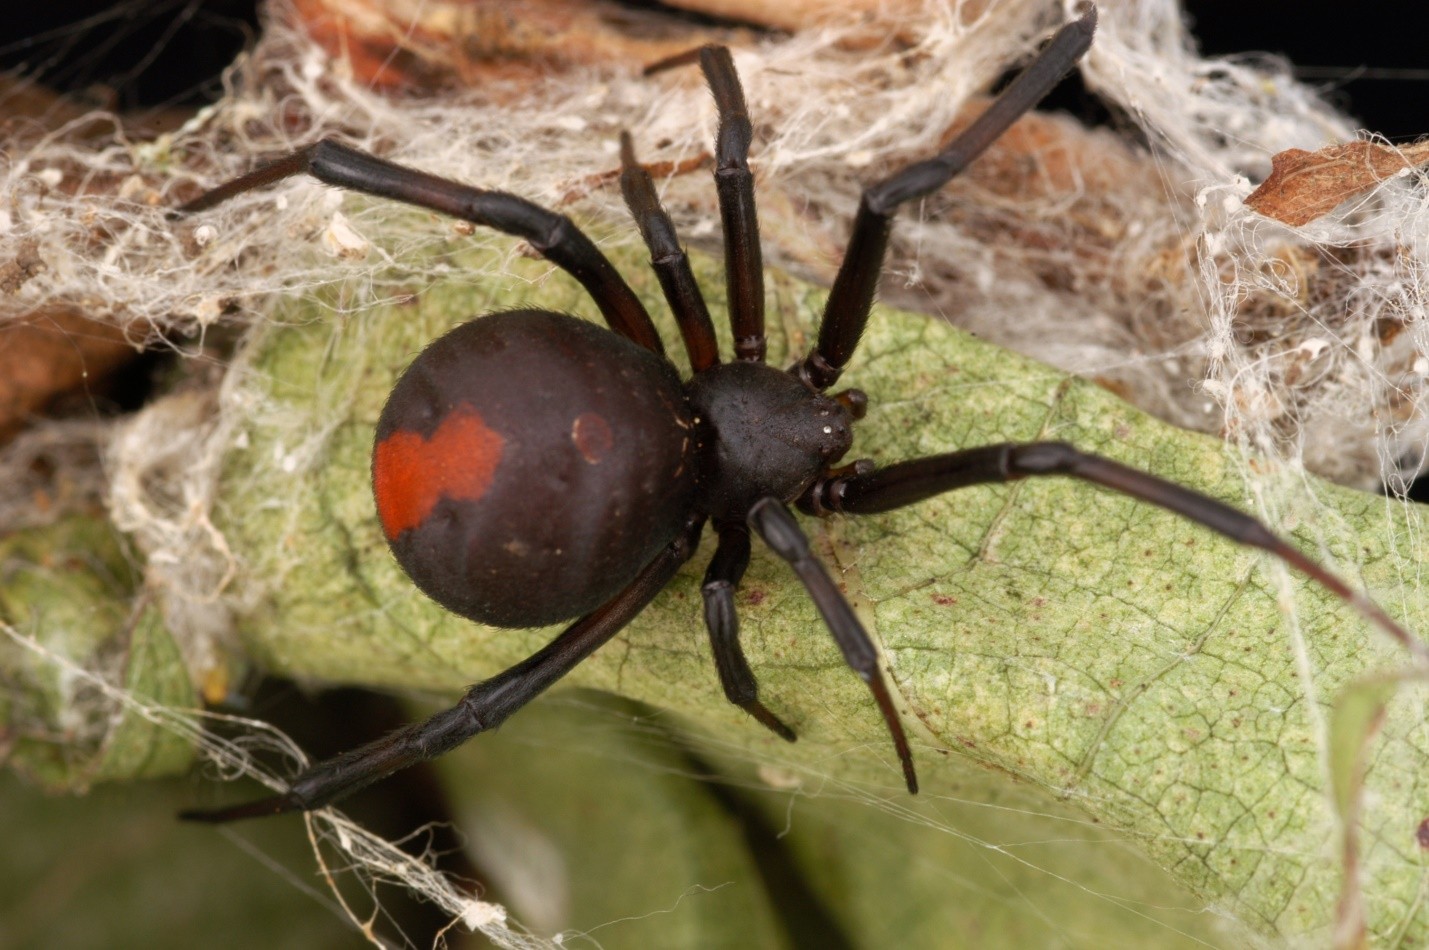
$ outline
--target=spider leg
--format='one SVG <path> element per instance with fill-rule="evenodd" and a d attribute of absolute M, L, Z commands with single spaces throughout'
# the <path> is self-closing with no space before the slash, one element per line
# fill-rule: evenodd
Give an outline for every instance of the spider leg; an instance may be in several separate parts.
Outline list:
<path fill-rule="evenodd" d="M 211 208 L 237 195 L 303 172 L 325 183 L 440 212 L 526 239 L 537 251 L 577 279 L 591 295 L 612 330 L 661 356 L 664 349 L 647 311 L 611 263 L 568 218 L 511 194 L 476 188 L 393 163 L 330 139 L 324 139 L 214 188 L 177 208 L 175 214 L 187 214 Z"/>
<path fill-rule="evenodd" d="M 652 256 L 651 263 L 680 329 L 694 374 L 701 372 L 719 363 L 717 342 L 711 317 L 670 218 L 659 202 L 651 177 L 644 167 L 637 163 L 631 138 L 626 131 L 620 137 L 622 171 L 620 182 L 625 200 Z"/>
<path fill-rule="evenodd" d="M 743 92 L 728 48 L 708 45 L 698 50 L 699 64 L 715 98 L 720 120 L 717 134 L 715 178 L 725 240 L 726 280 L 736 359 L 763 363 L 766 349 L 762 251 L 759 238 L 753 179 L 747 160 L 753 133 Z"/>
<path fill-rule="evenodd" d="M 902 204 L 938 190 L 976 158 L 1024 114 L 1032 109 L 1060 80 L 1090 46 L 1097 16 L 1094 6 L 1078 19 L 1062 27 L 1031 63 L 978 118 L 935 157 L 911 165 L 864 190 L 845 255 L 826 304 L 815 349 L 792 370 L 820 393 L 835 382 L 855 351 L 867 321 L 883 265 L 894 215 Z"/>
<path fill-rule="evenodd" d="M 1081 479 L 1174 512 L 1233 541 L 1274 554 L 1346 602 L 1421 659 L 1429 659 L 1429 648 L 1401 627 L 1365 595 L 1350 588 L 1346 582 L 1290 545 L 1253 517 L 1199 492 L 1060 442 L 1035 442 L 1019 444 L 995 444 L 903 462 L 870 472 L 821 479 L 798 501 L 802 509 L 813 511 L 867 514 L 897 509 L 945 492 L 976 484 L 1009 482 L 1026 477 L 1061 475 Z"/>
<path fill-rule="evenodd" d="M 795 732 L 758 701 L 756 680 L 743 653 L 738 637 L 739 630 L 734 598 L 735 590 L 749 564 L 751 549 L 748 529 L 742 524 L 731 522 L 719 526 L 719 544 L 707 570 L 702 588 L 704 615 L 719 676 L 727 698 L 786 741 L 795 742 Z"/>
<path fill-rule="evenodd" d="M 575 623 L 537 653 L 496 676 L 472 686 L 456 706 L 368 744 L 318 763 L 296 777 L 286 793 L 223 809 L 183 811 L 180 819 L 213 823 L 320 808 L 345 797 L 401 769 L 441 755 L 483 731 L 495 727 L 576 666 L 618 632 L 646 606 L 693 554 L 703 525 L 703 517 L 692 517 L 682 532 L 618 595 Z"/>
<path fill-rule="evenodd" d="M 878 654 L 873 643 L 845 597 L 841 594 L 825 568 L 813 555 L 806 537 L 784 504 L 771 496 L 756 502 L 748 516 L 749 523 L 776 554 L 789 563 L 808 592 L 841 650 L 847 663 L 869 686 L 891 734 L 909 792 L 917 794 L 918 784 L 908 743 L 890 694 L 878 667 Z"/>

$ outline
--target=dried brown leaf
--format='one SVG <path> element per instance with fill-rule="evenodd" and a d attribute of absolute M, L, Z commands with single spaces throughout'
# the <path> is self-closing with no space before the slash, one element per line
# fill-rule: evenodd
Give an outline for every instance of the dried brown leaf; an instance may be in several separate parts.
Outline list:
<path fill-rule="evenodd" d="M 452 86 L 483 86 L 510 80 L 533 80 L 595 63 L 616 62 L 636 67 L 709 42 L 730 42 L 748 31 L 697 26 L 660 10 L 641 10 L 602 0 L 296 0 L 291 7 L 299 24 L 311 39 L 341 61 L 353 78 L 374 87 L 410 93 Z"/>
<path fill-rule="evenodd" d="M 25 425 L 31 417 L 57 397 L 80 388 L 95 385 L 104 377 L 137 356 L 139 352 L 122 328 L 87 318 L 76 309 L 52 308 L 4 326 L 0 331 L 0 441 L 6 440 Z"/>
<path fill-rule="evenodd" d="M 1327 147 L 1311 152 L 1299 149 L 1288 149 L 1272 157 L 1272 172 L 1244 203 L 1259 213 L 1293 226 L 1302 226 L 1329 212 L 1345 201 L 1369 191 L 1385 180 L 1429 162 L 1429 141 L 1399 148 L 1369 141 L 1356 141 Z"/>

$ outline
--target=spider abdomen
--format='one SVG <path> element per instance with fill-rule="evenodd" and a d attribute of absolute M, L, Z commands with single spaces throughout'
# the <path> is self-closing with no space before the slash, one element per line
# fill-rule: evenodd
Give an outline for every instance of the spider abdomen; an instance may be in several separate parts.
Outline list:
<path fill-rule="evenodd" d="M 455 328 L 429 345 L 400 377 L 379 419 L 373 458 L 373 483 L 380 522 L 398 562 L 421 590 L 448 609 L 479 622 L 508 627 L 539 626 L 586 614 L 616 595 L 676 535 L 693 504 L 691 416 L 678 377 L 668 362 L 608 330 L 564 314 L 527 310 L 485 315 Z"/>

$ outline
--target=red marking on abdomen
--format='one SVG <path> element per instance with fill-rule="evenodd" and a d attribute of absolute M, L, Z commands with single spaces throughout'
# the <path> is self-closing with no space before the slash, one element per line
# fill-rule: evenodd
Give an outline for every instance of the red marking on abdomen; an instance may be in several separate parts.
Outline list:
<path fill-rule="evenodd" d="M 395 540 L 402 532 L 422 525 L 441 499 L 476 501 L 486 493 L 503 454 L 504 439 L 486 425 L 475 408 L 465 403 L 451 411 L 429 438 L 408 430 L 396 430 L 374 448 L 373 483 L 378 515 L 388 540 Z"/>

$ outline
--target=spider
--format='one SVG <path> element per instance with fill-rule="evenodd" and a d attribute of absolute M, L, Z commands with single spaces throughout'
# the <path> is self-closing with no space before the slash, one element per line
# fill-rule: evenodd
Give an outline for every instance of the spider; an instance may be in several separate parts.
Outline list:
<path fill-rule="evenodd" d="M 868 399 L 856 388 L 828 394 L 851 360 L 869 316 L 896 211 L 945 185 L 1046 94 L 1089 48 L 1097 20 L 1094 6 L 1059 31 L 978 120 L 933 158 L 911 165 L 864 190 L 813 350 L 786 371 L 765 364 L 763 267 L 748 154 L 753 132 L 730 52 L 712 45 L 660 65 L 697 60 L 714 95 L 719 118 L 715 176 L 722 224 L 735 359 L 721 361 L 710 316 L 670 220 L 626 133 L 621 135 L 621 187 L 683 338 L 693 376 L 681 382 L 643 305 L 599 250 L 570 220 L 511 194 L 485 191 L 394 164 L 326 139 L 219 186 L 176 209 L 189 214 L 294 174 L 439 211 L 523 238 L 586 287 L 610 329 L 556 312 L 524 310 L 483 314 L 428 344 L 396 383 L 377 424 L 371 476 L 380 524 L 399 564 L 422 591 L 456 614 L 495 626 L 530 627 L 577 619 L 530 658 L 470 688 L 455 707 L 305 770 L 279 795 L 226 808 L 182 812 L 185 819 L 216 822 L 319 808 L 498 725 L 612 638 L 656 596 L 693 555 L 707 521 L 719 537 L 702 586 L 704 619 L 726 698 L 786 741 L 796 734 L 762 702 L 739 639 L 734 593 L 750 561 L 752 533 L 789 564 L 808 592 L 849 665 L 868 685 L 892 739 L 909 792 L 918 791 L 912 754 L 870 638 L 787 507 L 820 517 L 882 513 L 964 486 L 1055 474 L 1079 478 L 1171 510 L 1235 541 L 1271 552 L 1356 606 L 1397 637 L 1408 638 L 1385 614 L 1251 517 L 1197 492 L 1059 442 L 986 445 L 876 468 L 868 459 L 841 465 Z"/>

